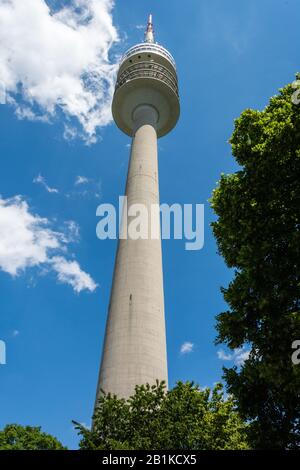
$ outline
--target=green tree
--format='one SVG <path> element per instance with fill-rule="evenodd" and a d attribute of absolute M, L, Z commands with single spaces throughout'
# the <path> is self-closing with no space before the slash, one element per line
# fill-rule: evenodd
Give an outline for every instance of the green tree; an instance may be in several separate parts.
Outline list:
<path fill-rule="evenodd" d="M 40 427 L 22 426 L 15 424 L 9 424 L 0 433 L 0 450 L 62 450 L 66 449 L 57 439 L 50 435 L 42 432 Z"/>
<path fill-rule="evenodd" d="M 212 392 L 208 389 L 202 390 L 191 382 L 184 383 L 180 382 L 171 390 L 166 392 L 164 382 L 155 385 L 137 386 L 134 395 L 126 401 L 110 394 L 104 395 L 100 398 L 95 411 L 93 429 L 89 430 L 78 423 L 74 422 L 82 438 L 80 445 L 80 449 L 129 450 L 172 450 L 247 449 L 246 432 L 246 426 L 242 421 L 236 411 L 232 398 L 225 399 L 221 384 L 217 385 Z"/>
<path fill-rule="evenodd" d="M 291 99 L 296 90 L 289 84 L 271 99 L 264 111 L 247 110 L 237 119 L 231 140 L 232 152 L 241 169 L 233 174 L 223 175 L 212 197 L 212 206 L 219 219 L 212 224 L 219 250 L 229 267 L 235 269 L 234 278 L 227 288 L 221 290 L 230 309 L 217 316 L 218 343 L 224 342 L 232 349 L 250 343 L 251 351 L 250 356 L 241 369 L 224 369 L 228 390 L 237 399 L 239 412 L 243 418 L 253 423 L 249 428 L 251 444 L 256 448 L 293 449 L 300 447 L 300 366 L 292 363 L 292 343 L 300 338 L 300 124 L 300 104 L 295 104 Z"/>

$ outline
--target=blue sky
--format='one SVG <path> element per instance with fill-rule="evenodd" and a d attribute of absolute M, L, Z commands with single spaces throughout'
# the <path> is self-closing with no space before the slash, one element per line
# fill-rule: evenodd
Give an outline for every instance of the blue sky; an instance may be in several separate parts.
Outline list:
<path fill-rule="evenodd" d="M 34 266 L 20 254 L 12 261 L 6 244 L 0 239 L 0 339 L 7 343 L 7 365 L 0 365 L 0 428 L 9 423 L 40 425 L 70 447 L 76 447 L 77 439 L 70 420 L 89 423 L 93 406 L 116 247 L 116 241 L 99 241 L 96 237 L 96 207 L 102 202 L 116 204 L 125 184 L 129 139 L 112 124 L 106 114 L 110 96 L 99 98 L 97 116 L 84 107 L 91 95 L 70 96 L 70 84 L 78 85 L 78 71 L 72 62 L 68 69 L 75 80 L 61 86 L 54 97 L 48 94 L 55 89 L 55 74 L 61 72 L 69 58 L 63 43 L 61 56 L 49 67 L 51 82 L 39 88 L 40 73 L 39 62 L 26 61 L 31 52 L 30 41 L 15 64 L 14 76 L 9 82 L 8 103 L 0 106 L 1 140 L 0 198 L 5 207 L 11 209 L 6 220 L 11 223 L 13 217 L 23 217 L 35 232 L 35 239 L 31 240 L 35 261 Z M 169 377 L 171 387 L 178 380 L 194 380 L 202 386 L 211 386 L 222 377 L 222 364 L 232 365 L 226 350 L 221 360 L 217 353 L 222 347 L 215 345 L 215 315 L 226 309 L 219 288 L 227 285 L 232 276 L 219 255 L 209 226 L 214 217 L 207 202 L 221 172 L 228 173 L 237 170 L 227 142 L 232 132 L 234 119 L 246 108 L 262 109 L 280 87 L 292 81 L 299 68 L 299 37 L 300 6 L 298 0 L 226 0 L 148 1 L 144 0 L 116 1 L 112 11 L 113 30 L 105 13 L 108 0 L 91 0 L 92 7 L 103 9 L 95 25 L 102 35 L 103 55 L 108 51 L 109 62 L 93 64 L 99 78 L 99 94 L 110 83 L 104 79 L 115 71 L 116 56 L 143 38 L 142 25 L 149 13 L 153 12 L 157 40 L 171 51 L 177 61 L 181 99 L 181 117 L 176 130 L 159 141 L 159 151 L 161 203 L 205 203 L 205 245 L 201 251 L 185 251 L 184 241 L 163 241 L 163 248 Z M 58 244 L 51 255 L 44 259 L 43 243 L 46 235 L 48 244 Z M 26 244 L 26 239 L 19 241 L 20 228 L 14 220 L 10 239 Z M 47 4 L 58 11 L 63 6 L 70 7 L 70 1 L 52 1 Z M 193 344 L 192 351 L 181 355 L 180 348 L 186 341 Z M 90 33 L 91 49 L 99 46 L 93 29 Z M 83 51 L 77 63 L 84 68 L 87 53 Z M 75 53 L 85 43 L 77 35 Z M 65 15 L 55 19 L 69 25 L 70 18 Z M 73 44 L 71 35 L 65 39 Z M 107 33 L 101 32 L 101 24 Z"/>

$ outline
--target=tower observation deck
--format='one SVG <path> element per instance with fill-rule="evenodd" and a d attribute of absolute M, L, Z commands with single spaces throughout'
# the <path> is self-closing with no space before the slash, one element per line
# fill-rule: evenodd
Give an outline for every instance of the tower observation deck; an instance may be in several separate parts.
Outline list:
<path fill-rule="evenodd" d="M 163 136 L 172 130 L 176 124 L 179 117 L 179 100 L 178 83 L 175 60 L 169 52 L 163 47 L 154 42 L 154 37 L 152 21 L 152 15 L 150 15 L 147 30 L 145 34 L 145 42 L 134 46 L 126 52 L 121 61 L 118 73 L 112 109 L 114 119 L 119 128 L 128 135 L 133 136 L 135 127 L 134 118 L 134 110 L 143 103 L 153 106 L 156 110 L 158 114 L 158 120 L 156 124 L 156 128 L 158 137 Z"/>
<path fill-rule="evenodd" d="M 119 240 L 115 264 L 107 322 L 96 399 L 103 391 L 112 393 L 127 399 L 134 391 L 135 386 L 147 383 L 153 384 L 158 380 L 168 381 L 165 325 L 162 258 L 160 229 L 158 216 L 158 234 L 155 238 L 151 229 L 152 221 L 149 221 L 148 236 L 141 238 L 123 237 Z M 112 106 L 113 117 L 118 127 L 126 134 L 132 138 L 130 159 L 125 193 L 127 197 L 127 212 L 123 211 L 122 232 L 127 228 L 133 218 L 129 208 L 136 204 L 142 204 L 151 214 L 151 206 L 159 204 L 157 139 L 169 133 L 176 125 L 180 112 L 177 72 L 174 58 L 165 48 L 155 42 L 152 18 L 150 14 L 145 36 L 145 41 L 129 49 L 124 55 L 120 63 Z"/>

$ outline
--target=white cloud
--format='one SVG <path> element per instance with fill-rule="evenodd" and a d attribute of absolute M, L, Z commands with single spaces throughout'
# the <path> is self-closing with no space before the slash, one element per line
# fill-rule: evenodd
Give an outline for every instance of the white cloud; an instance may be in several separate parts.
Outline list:
<path fill-rule="evenodd" d="M 71 141 L 77 138 L 78 133 L 77 128 L 68 124 L 65 124 L 64 127 L 64 131 L 63 136 L 65 140 L 70 141 Z M 89 143 L 93 143 L 94 142 L 91 142 L 95 140 L 95 136 L 89 138 Z"/>
<path fill-rule="evenodd" d="M 5 200 L 0 199 L 0 268 L 13 276 L 19 275 L 21 271 L 27 268 L 46 263 L 48 259 L 48 255 L 52 250 L 59 249 L 61 245 L 61 234 L 53 231 L 47 227 L 48 222 L 47 220 L 31 214 L 27 204 L 19 195 L 17 197 Z"/>
<path fill-rule="evenodd" d="M 86 184 L 90 181 L 89 180 L 87 177 L 81 176 L 80 175 L 78 176 L 77 177 L 75 181 L 75 185 L 79 185 Z"/>
<path fill-rule="evenodd" d="M 248 359 L 250 354 L 250 350 L 248 350 L 243 347 L 244 348 L 238 348 L 234 349 L 232 353 L 225 353 L 222 349 L 217 352 L 217 354 L 219 359 L 225 361 L 230 361 L 234 362 L 237 366 L 242 366 L 247 359 Z"/>
<path fill-rule="evenodd" d="M 71 220 L 65 222 L 65 226 L 67 230 L 67 232 L 65 235 L 65 240 L 67 243 L 80 241 L 79 240 L 80 236 L 80 228 L 78 224 L 75 221 Z"/>
<path fill-rule="evenodd" d="M 217 352 L 217 354 L 219 359 L 224 361 L 228 361 L 232 360 L 233 356 L 232 354 L 226 354 L 222 349 Z"/>
<path fill-rule="evenodd" d="M 7 102 L 15 106 L 18 117 L 33 120 L 48 120 L 54 117 L 59 109 L 65 116 L 65 136 L 72 139 L 79 132 L 70 121 L 75 117 L 80 123 L 84 137 L 89 142 L 94 142 L 97 129 L 110 123 L 112 118 L 110 107 L 117 65 L 109 56 L 113 45 L 118 41 L 117 31 L 113 24 L 112 17 L 113 0 L 72 0 L 65 6 L 56 11 L 52 10 L 45 0 L 1 0 L 0 5 L 0 84 L 5 93 Z M 57 6 L 60 2 L 50 2 Z"/>
<path fill-rule="evenodd" d="M 77 262 L 78 261 L 67 261 L 64 257 L 58 256 L 60 257 L 52 257 L 51 261 L 53 269 L 57 272 L 59 281 L 63 283 L 70 284 L 77 293 L 81 292 L 81 291 L 86 289 L 92 292 L 97 288 L 97 284 L 93 280 L 90 275 L 83 271 L 82 270 Z"/>
<path fill-rule="evenodd" d="M 72 198 L 86 198 L 90 199 L 93 198 L 100 199 L 102 196 L 102 184 L 101 180 L 98 180 L 79 175 L 75 180 L 74 184 L 75 188 L 67 193 L 67 197 Z"/>
<path fill-rule="evenodd" d="M 86 198 L 90 199 L 94 198 L 99 199 L 102 197 L 102 184 L 101 180 L 94 179 L 79 175 L 75 180 L 73 189 L 64 195 L 68 198 Z M 46 178 L 40 174 L 33 179 L 33 183 L 42 185 L 46 191 L 53 194 L 59 194 L 60 192 L 57 188 L 51 187 L 47 182 Z"/>
<path fill-rule="evenodd" d="M 45 178 L 41 175 L 40 174 L 35 178 L 33 179 L 33 183 L 39 184 L 43 186 L 46 190 L 47 192 L 52 193 L 59 193 L 58 189 L 50 187 L 47 183 Z"/>
<path fill-rule="evenodd" d="M 13 198 L 5 200 L 0 197 L 0 269 L 14 277 L 21 275 L 27 268 L 38 267 L 45 273 L 52 269 L 57 273 L 59 281 L 70 284 L 76 292 L 80 292 L 84 290 L 94 291 L 96 287 L 95 283 L 89 275 L 82 270 L 76 261 L 69 261 L 60 254 L 66 255 L 67 251 L 67 245 L 70 241 L 70 234 L 51 230 L 48 219 L 40 217 L 31 213 L 27 203 L 20 195 Z M 69 223 L 68 230 L 77 233 L 77 229 L 74 222 Z"/>
<path fill-rule="evenodd" d="M 186 342 L 182 344 L 180 349 L 180 353 L 183 354 L 188 354 L 192 352 L 193 352 L 194 348 L 194 344 L 190 342 Z"/>
<path fill-rule="evenodd" d="M 32 121 L 49 122 L 49 117 L 46 115 L 38 115 L 33 112 L 30 108 L 25 106 L 21 107 L 18 107 L 16 101 L 14 100 L 9 101 L 16 106 L 16 115 L 20 120 L 25 119 Z"/>
<path fill-rule="evenodd" d="M 244 350 L 242 347 L 240 350 L 236 350 L 235 361 L 236 365 L 241 366 L 243 365 L 245 361 L 249 358 L 250 352 L 250 350 Z"/>

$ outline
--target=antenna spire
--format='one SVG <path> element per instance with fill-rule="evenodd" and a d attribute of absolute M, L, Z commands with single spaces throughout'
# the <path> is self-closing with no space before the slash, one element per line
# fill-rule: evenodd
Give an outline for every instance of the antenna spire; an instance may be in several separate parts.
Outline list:
<path fill-rule="evenodd" d="M 153 17 L 150 13 L 147 25 L 147 28 L 145 34 L 145 42 L 150 43 L 154 43 L 154 34 L 153 21 Z"/>

